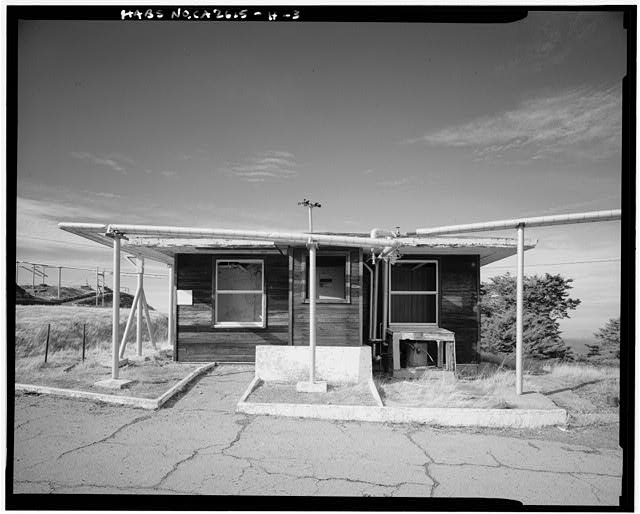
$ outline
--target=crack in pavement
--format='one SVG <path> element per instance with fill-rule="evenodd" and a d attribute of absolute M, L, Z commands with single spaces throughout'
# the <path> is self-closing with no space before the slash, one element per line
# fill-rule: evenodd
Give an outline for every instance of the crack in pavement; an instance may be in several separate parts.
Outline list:
<path fill-rule="evenodd" d="M 82 449 L 96 445 L 104 442 L 115 437 L 119 433 L 125 429 L 133 425 L 151 418 L 154 414 L 153 413 L 140 416 L 131 421 L 126 423 L 118 428 L 110 434 L 105 437 L 101 439 L 66 451 L 59 455 L 56 460 L 62 459 L 61 458 L 66 455 L 78 451 Z"/>
<path fill-rule="evenodd" d="M 194 459 L 199 453 L 199 452 L 215 446 L 216 445 L 209 445 L 193 450 L 190 455 L 174 463 L 172 467 L 157 483 L 150 486 L 153 489 L 159 488 L 163 482 L 169 478 L 181 465 Z"/>
<path fill-rule="evenodd" d="M 496 462 L 497 466 L 489 466 L 484 464 L 464 463 L 453 464 L 447 463 L 436 463 L 439 465 L 451 467 L 467 466 L 482 467 L 488 467 L 493 468 L 500 467 L 511 470 L 520 471 L 524 471 L 534 473 L 548 473 L 570 475 L 576 472 L 568 471 L 559 471 L 535 469 L 531 468 L 510 466 L 503 463 L 497 459 L 489 449 L 486 453 Z M 603 473 L 594 473 L 588 472 L 589 475 L 607 477 L 616 478 L 620 478 L 620 475 L 614 475 Z"/>
<path fill-rule="evenodd" d="M 429 466 L 436 463 L 434 459 L 430 456 L 424 448 L 413 439 L 412 435 L 419 431 L 417 427 L 408 432 L 402 432 L 412 444 L 422 451 L 427 460 L 423 465 L 424 470 L 425 474 L 432 484 L 431 487 L 429 497 L 433 497 L 436 489 L 440 484 L 440 483 L 431 473 Z"/>
<path fill-rule="evenodd" d="M 581 478 L 574 473 L 569 473 L 569 476 L 571 476 L 584 483 L 585 483 L 590 486 L 592 492 L 596 499 L 599 503 L 603 503 L 599 495 L 599 491 L 595 486 L 595 485 Z"/>
<path fill-rule="evenodd" d="M 270 476 L 282 476 L 297 479 L 307 479 L 314 480 L 318 482 L 343 481 L 352 484 L 358 484 L 377 487 L 390 488 L 398 489 L 404 485 L 414 485 L 422 486 L 426 485 L 423 483 L 408 481 L 404 481 L 397 483 L 384 483 L 348 478 L 350 477 L 317 477 L 313 475 L 297 474 L 282 472 L 272 472 L 268 470 L 262 465 L 256 463 L 255 468 L 259 469 L 267 475 Z M 244 460 L 259 460 L 252 458 L 247 458 Z M 319 486 L 318 484 L 315 491 L 319 490 Z"/>
<path fill-rule="evenodd" d="M 588 447 L 588 450 L 587 450 L 572 448 L 568 446 L 560 446 L 561 449 L 569 452 L 578 453 L 590 454 L 601 455 L 600 451 L 594 448 Z"/>

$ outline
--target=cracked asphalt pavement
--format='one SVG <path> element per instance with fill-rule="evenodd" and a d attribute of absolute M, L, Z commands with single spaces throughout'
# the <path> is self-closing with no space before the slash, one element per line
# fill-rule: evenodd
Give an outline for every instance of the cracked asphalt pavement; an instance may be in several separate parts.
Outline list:
<path fill-rule="evenodd" d="M 509 430 L 468 430 L 406 425 L 251 416 L 234 412 L 236 403 L 253 376 L 253 367 L 222 365 L 200 379 L 190 390 L 155 413 L 70 399 L 22 394 L 16 395 L 15 403 L 13 493 L 268 495 L 382 497 L 478 497 L 511 499 L 534 505 L 618 505 L 621 488 L 622 450 L 614 444 L 592 445 L 580 444 L 554 427 L 538 435 Z M 552 431 L 561 437 L 550 440 L 544 435 Z"/>

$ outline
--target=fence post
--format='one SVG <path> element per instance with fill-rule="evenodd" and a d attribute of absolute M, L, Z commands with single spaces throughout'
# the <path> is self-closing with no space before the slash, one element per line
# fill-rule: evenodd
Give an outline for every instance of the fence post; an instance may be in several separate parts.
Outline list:
<path fill-rule="evenodd" d="M 82 361 L 86 360 L 85 359 L 85 350 L 86 332 L 86 324 L 83 324 L 83 330 L 82 349 Z"/>
<path fill-rule="evenodd" d="M 47 363 L 48 355 L 49 342 L 50 334 L 50 324 L 48 324 L 46 341 L 45 350 L 45 357 L 44 362 Z"/>

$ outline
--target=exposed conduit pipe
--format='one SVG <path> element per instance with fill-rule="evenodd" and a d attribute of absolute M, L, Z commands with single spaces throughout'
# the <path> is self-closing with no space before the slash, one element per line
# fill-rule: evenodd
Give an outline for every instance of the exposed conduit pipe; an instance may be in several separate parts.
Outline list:
<path fill-rule="evenodd" d="M 363 266 L 368 270 L 370 276 L 369 295 L 369 340 L 374 339 L 373 332 L 373 322 L 372 324 L 373 316 L 373 283 L 374 279 L 373 274 L 373 270 L 370 266 L 363 262 Z"/>
<path fill-rule="evenodd" d="M 165 238 L 176 237 L 211 238 L 260 240 L 306 244 L 311 240 L 321 244 L 352 247 L 365 247 L 382 248 L 389 245 L 392 240 L 384 238 L 373 238 L 350 236 L 343 236 L 298 232 L 277 232 L 223 229 L 208 229 L 162 226 L 126 225 L 112 224 L 107 227 L 106 233 L 118 232 L 130 234 L 165 237 Z M 60 228 L 65 228 L 68 224 L 59 224 Z"/>
<path fill-rule="evenodd" d="M 379 260 L 376 260 L 374 267 L 374 291 L 373 296 L 374 300 L 373 313 L 373 338 L 378 340 L 378 328 L 377 324 L 378 314 L 378 300 L 379 278 Z"/>
<path fill-rule="evenodd" d="M 566 224 L 572 224 L 592 222 L 613 221 L 621 219 L 621 209 L 616 210 L 596 211 L 590 212 L 522 218 L 466 224 L 428 228 L 416 229 L 415 234 L 420 236 L 425 235 L 450 234 L 461 232 L 470 232 L 494 230 L 509 229 L 515 229 L 520 225 L 525 225 L 529 228 L 539 226 L 548 226 Z"/>

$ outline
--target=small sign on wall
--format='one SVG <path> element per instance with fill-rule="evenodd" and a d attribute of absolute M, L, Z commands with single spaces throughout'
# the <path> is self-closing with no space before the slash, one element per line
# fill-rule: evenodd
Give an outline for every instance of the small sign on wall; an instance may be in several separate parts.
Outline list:
<path fill-rule="evenodd" d="M 193 303 L 192 290 L 177 290 L 177 305 L 193 305 Z"/>

